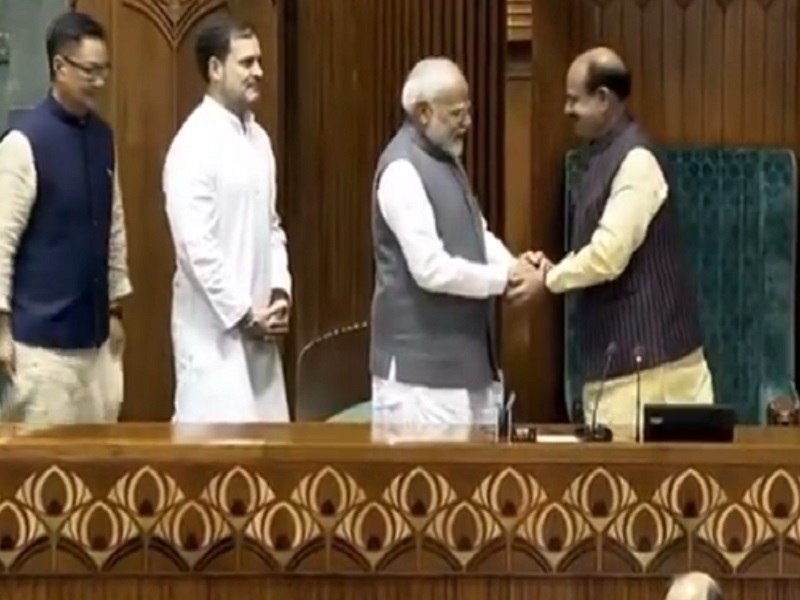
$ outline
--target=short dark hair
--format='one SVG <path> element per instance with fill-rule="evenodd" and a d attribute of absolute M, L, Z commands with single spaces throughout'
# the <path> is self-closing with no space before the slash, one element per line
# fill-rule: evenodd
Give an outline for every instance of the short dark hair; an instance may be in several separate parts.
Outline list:
<path fill-rule="evenodd" d="M 624 101 L 630 96 L 631 90 L 631 75 L 627 68 L 623 65 L 603 63 L 596 61 L 591 61 L 588 66 L 585 84 L 586 91 L 593 94 L 601 87 L 605 87 L 621 100 Z"/>
<path fill-rule="evenodd" d="M 53 61 L 56 56 L 62 54 L 72 46 L 78 44 L 85 39 L 88 38 L 106 41 L 106 34 L 102 25 L 88 14 L 71 10 L 59 16 L 49 25 L 46 36 L 46 51 L 51 80 L 54 74 L 53 67 Z"/>
<path fill-rule="evenodd" d="M 195 59 L 203 80 L 208 83 L 210 79 L 209 74 L 209 62 L 213 57 L 223 62 L 230 53 L 232 40 L 242 38 L 249 38 L 255 35 L 255 30 L 251 25 L 233 20 L 229 17 L 222 17 L 211 22 L 200 31 L 195 40 Z"/>

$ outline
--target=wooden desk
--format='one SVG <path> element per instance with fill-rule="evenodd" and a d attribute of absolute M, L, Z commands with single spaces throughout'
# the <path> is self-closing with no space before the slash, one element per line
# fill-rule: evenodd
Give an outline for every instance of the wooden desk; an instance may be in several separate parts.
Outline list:
<path fill-rule="evenodd" d="M 766 597 L 800 583 L 800 430 L 741 429 L 733 446 L 536 445 L 474 444 L 371 446 L 367 427 L 347 424 L 307 424 L 290 426 L 169 427 L 162 424 L 39 430 L 0 426 L 0 562 L 4 600 L 80 597 L 84 600 L 167 598 L 215 599 L 386 598 L 425 600 L 463 600 L 513 597 L 530 599 L 661 599 L 667 576 L 692 568 L 726 576 L 731 598 Z"/>

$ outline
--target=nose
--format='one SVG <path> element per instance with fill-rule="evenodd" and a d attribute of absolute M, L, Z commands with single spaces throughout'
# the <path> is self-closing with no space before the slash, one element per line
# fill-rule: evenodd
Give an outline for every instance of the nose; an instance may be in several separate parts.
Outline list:
<path fill-rule="evenodd" d="M 256 63 L 253 68 L 253 76 L 257 78 L 261 78 L 263 76 L 263 72 L 262 68 L 260 64 Z"/>
<path fill-rule="evenodd" d="M 465 130 L 470 128 L 472 123 L 471 114 L 467 112 L 464 119 L 463 124 L 463 126 Z"/>

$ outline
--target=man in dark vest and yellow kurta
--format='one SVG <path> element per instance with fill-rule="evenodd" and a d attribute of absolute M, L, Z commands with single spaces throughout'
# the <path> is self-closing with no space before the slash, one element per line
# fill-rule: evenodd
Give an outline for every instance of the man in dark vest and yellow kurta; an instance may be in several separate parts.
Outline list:
<path fill-rule="evenodd" d="M 573 217 L 570 253 L 556 266 L 540 255 L 546 273 L 545 284 L 550 293 L 577 293 L 578 336 L 584 384 L 583 394 L 585 417 L 590 418 L 602 379 L 607 378 L 597 410 L 597 422 L 611 428 L 615 440 L 632 439 L 636 434 L 638 396 L 642 405 L 649 403 L 713 403 L 712 379 L 704 356 L 695 289 L 682 255 L 674 204 L 669 199 L 669 187 L 649 140 L 627 110 L 626 103 L 631 87 L 631 76 L 621 59 L 608 48 L 595 48 L 576 58 L 568 72 L 565 114 L 573 120 L 577 135 L 589 142 L 587 167 L 571 199 Z"/>

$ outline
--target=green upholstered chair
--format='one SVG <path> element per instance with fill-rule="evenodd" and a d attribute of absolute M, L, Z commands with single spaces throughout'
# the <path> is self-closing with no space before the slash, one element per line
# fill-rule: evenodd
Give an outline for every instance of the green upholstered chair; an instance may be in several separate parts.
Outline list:
<path fill-rule="evenodd" d="M 368 361 L 369 351 L 369 327 L 365 321 L 331 331 L 313 340 L 302 349 L 298 357 L 296 373 L 296 387 L 295 420 L 299 422 L 321 421 L 340 422 L 369 422 L 371 418 L 371 406 L 369 400 L 371 393 L 371 380 Z"/>
<path fill-rule="evenodd" d="M 795 356 L 794 338 L 797 201 L 797 177 L 795 156 L 790 150 L 762 148 L 707 147 L 664 148 L 662 155 L 671 189 L 671 201 L 676 203 L 686 251 L 696 278 L 706 354 L 713 375 L 716 401 L 736 408 L 740 424 L 764 422 L 767 403 L 780 395 L 794 396 Z M 565 386 L 566 400 L 571 410 L 580 399 L 581 384 L 573 326 L 574 308 L 568 296 L 565 308 Z M 565 186 L 569 191 L 579 180 L 584 158 L 578 150 L 567 154 Z M 570 229 L 570 204 L 567 192 L 566 219 L 567 243 Z M 582 413 L 573 411 L 576 418 Z"/>
<path fill-rule="evenodd" d="M 371 421 L 371 403 L 369 400 L 360 402 L 328 418 L 327 421 L 333 423 L 367 423 Z"/>

